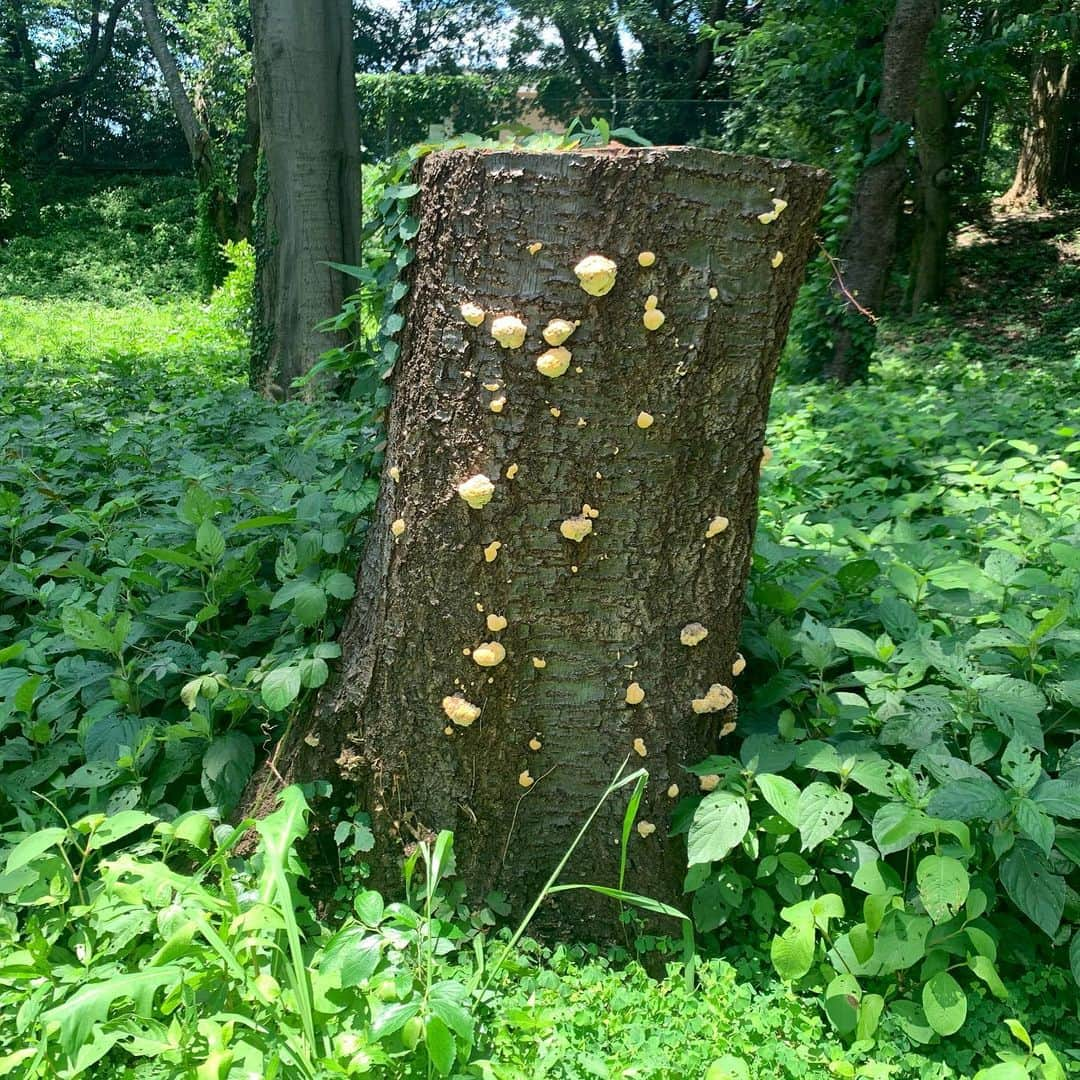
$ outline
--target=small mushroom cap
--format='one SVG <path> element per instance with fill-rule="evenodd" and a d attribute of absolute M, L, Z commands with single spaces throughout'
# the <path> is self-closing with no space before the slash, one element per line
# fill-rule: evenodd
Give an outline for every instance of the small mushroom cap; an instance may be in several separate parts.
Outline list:
<path fill-rule="evenodd" d="M 656 309 L 659 301 L 657 294 L 650 294 L 646 299 L 644 305 L 645 311 Z"/>
<path fill-rule="evenodd" d="M 630 705 L 636 705 L 641 703 L 645 697 L 645 692 L 638 682 L 634 681 L 626 688 L 625 699 L 626 703 Z"/>
<path fill-rule="evenodd" d="M 547 350 L 539 356 L 536 362 L 536 368 L 542 374 L 550 378 L 557 378 L 565 373 L 571 363 L 571 354 L 565 347 L 557 346 Z"/>
<path fill-rule="evenodd" d="M 505 659 L 506 653 L 505 648 L 497 641 L 481 643 L 472 653 L 472 658 L 477 665 L 483 667 L 495 667 Z"/>
<path fill-rule="evenodd" d="M 688 646 L 695 646 L 708 636 L 708 629 L 699 622 L 692 622 L 684 626 L 680 632 L 680 639 L 682 644 Z"/>
<path fill-rule="evenodd" d="M 395 483 L 399 481 L 401 476 L 400 468 L 396 466 L 392 466 L 388 471 L 388 474 Z"/>
<path fill-rule="evenodd" d="M 717 299 L 718 295 L 719 295 L 718 290 L 715 286 L 709 288 L 709 295 L 710 299 Z"/>
<path fill-rule="evenodd" d="M 771 460 L 774 455 L 773 451 L 768 445 L 762 447 L 762 452 L 760 462 L 760 468 L 764 468 Z"/>
<path fill-rule="evenodd" d="M 528 768 L 519 774 L 518 781 L 519 785 L 524 788 L 530 788 L 534 783 L 534 781 L 530 774 Z"/>
<path fill-rule="evenodd" d="M 398 537 L 402 536 L 406 530 L 406 521 L 402 518 L 398 518 L 391 523 L 390 530 L 394 537 Z"/>
<path fill-rule="evenodd" d="M 593 530 L 592 519 L 583 515 L 579 515 L 564 520 L 559 527 L 562 536 L 577 543 L 582 542 Z"/>
<path fill-rule="evenodd" d="M 561 415 L 561 409 L 553 406 L 549 410 L 551 414 L 554 418 L 559 418 Z"/>
<path fill-rule="evenodd" d="M 457 486 L 457 493 L 472 509 L 480 509 L 489 503 L 495 490 L 493 482 L 484 474 L 476 474 Z"/>
<path fill-rule="evenodd" d="M 493 613 L 489 613 L 486 618 L 486 625 L 489 631 L 494 632 L 498 632 L 504 630 L 508 624 L 507 619 L 501 615 Z"/>
<path fill-rule="evenodd" d="M 699 777 L 699 789 L 705 792 L 711 792 L 719 785 L 720 777 L 718 774 L 708 774 Z"/>
<path fill-rule="evenodd" d="M 658 330 L 663 324 L 666 318 L 663 312 L 656 308 L 646 309 L 643 315 L 643 323 L 646 329 L 650 331 Z"/>
<path fill-rule="evenodd" d="M 505 315 L 494 318 L 491 329 L 492 336 L 503 348 L 510 349 L 520 347 L 524 342 L 527 328 L 525 323 L 517 316 Z"/>
<path fill-rule="evenodd" d="M 636 425 L 641 429 L 647 429 L 653 425 L 654 421 L 653 415 L 645 411 L 640 411 L 636 419 Z"/>
<path fill-rule="evenodd" d="M 697 714 L 704 714 L 722 711 L 732 704 L 734 695 L 730 688 L 721 684 L 712 684 L 704 697 L 693 699 L 691 703 L 693 711 Z"/>
<path fill-rule="evenodd" d="M 489 563 L 495 561 L 502 546 L 502 541 L 494 540 L 484 548 L 484 553 L 485 561 Z"/>
<path fill-rule="evenodd" d="M 782 263 L 784 259 L 784 252 L 777 250 L 770 261 L 772 268 L 778 268 Z"/>
<path fill-rule="evenodd" d="M 668 797 L 673 799 L 678 797 L 680 790 L 678 785 L 673 783 L 668 788 L 666 793 Z"/>
<path fill-rule="evenodd" d="M 559 346 L 576 330 L 576 324 L 564 319 L 556 318 L 549 321 L 542 333 L 545 342 L 550 346 Z"/>
<path fill-rule="evenodd" d="M 442 700 L 442 708 L 449 719 L 455 724 L 462 727 L 468 727 L 479 717 L 481 710 L 460 695 L 446 695 Z"/>
<path fill-rule="evenodd" d="M 656 831 L 656 825 L 650 822 L 642 820 L 638 822 L 636 826 L 636 830 L 642 839 L 646 839 Z"/>
<path fill-rule="evenodd" d="M 544 244 L 538 240 L 527 245 L 528 254 L 536 254 L 543 248 Z"/>
<path fill-rule="evenodd" d="M 595 519 L 599 517 L 600 512 L 597 508 L 593 508 L 590 504 L 586 503 L 582 505 L 582 516 L 589 517 L 587 518 Z"/>
<path fill-rule="evenodd" d="M 542 744 L 539 739 L 534 737 L 529 741 L 528 745 L 530 750 L 537 751 L 542 748 Z"/>
<path fill-rule="evenodd" d="M 748 663 L 741 653 L 737 653 L 734 661 L 732 665 L 732 676 L 739 676 L 745 669 Z"/>
<path fill-rule="evenodd" d="M 711 538 L 722 533 L 729 527 L 730 523 L 728 517 L 718 515 L 712 518 L 707 527 L 706 534 L 706 538 Z"/>
<path fill-rule="evenodd" d="M 651 251 L 643 251 L 638 254 L 637 259 L 638 262 L 641 267 L 650 267 L 656 262 L 656 255 Z"/>
<path fill-rule="evenodd" d="M 582 288 L 591 295 L 599 297 L 607 294 L 614 285 L 617 271 L 617 266 L 613 261 L 601 255 L 594 254 L 584 257 L 575 267 L 574 271 Z"/>
<path fill-rule="evenodd" d="M 484 321 L 485 315 L 484 309 L 472 302 L 465 302 L 460 305 L 460 312 L 465 322 L 472 326 L 478 326 Z"/>
<path fill-rule="evenodd" d="M 506 399 L 504 395 L 494 399 L 489 404 L 490 410 L 495 413 L 502 413 L 506 403 Z"/>
<path fill-rule="evenodd" d="M 532 659 L 532 664 L 535 669 L 541 669 L 546 668 L 547 664 L 546 660 L 539 657 L 534 656 Z"/>
<path fill-rule="evenodd" d="M 517 463 L 513 463 L 508 466 L 505 472 L 506 478 L 511 480 L 515 478 L 519 470 L 519 466 Z"/>
<path fill-rule="evenodd" d="M 642 738 L 639 737 L 634 739 L 633 744 L 633 748 L 636 754 L 643 758 L 647 756 L 647 748 Z"/>

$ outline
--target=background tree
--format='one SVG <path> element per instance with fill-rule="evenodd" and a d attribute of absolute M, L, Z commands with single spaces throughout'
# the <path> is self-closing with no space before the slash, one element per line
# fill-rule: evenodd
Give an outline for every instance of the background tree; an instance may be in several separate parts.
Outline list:
<path fill-rule="evenodd" d="M 337 342 L 315 327 L 338 312 L 347 291 L 345 274 L 331 263 L 354 265 L 359 261 L 360 201 L 360 142 L 355 97 L 352 20 L 350 0 L 252 0 L 255 67 L 266 178 L 261 230 L 257 245 L 257 314 L 251 364 L 253 386 L 276 396 L 289 396 L 293 381 L 310 369 L 321 353 Z"/>

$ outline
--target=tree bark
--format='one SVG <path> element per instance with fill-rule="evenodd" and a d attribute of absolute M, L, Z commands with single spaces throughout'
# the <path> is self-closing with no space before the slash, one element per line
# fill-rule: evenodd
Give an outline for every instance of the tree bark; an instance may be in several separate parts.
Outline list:
<path fill-rule="evenodd" d="M 924 304 L 936 302 L 945 294 L 946 264 L 951 221 L 952 145 L 954 112 L 947 96 L 938 64 L 926 63 L 920 86 L 915 112 L 916 146 L 919 167 L 916 188 L 916 230 L 913 242 L 909 294 L 910 309 L 916 313 Z"/>
<path fill-rule="evenodd" d="M 833 321 L 833 351 L 824 368 L 824 375 L 847 383 L 865 374 L 873 347 L 873 329 L 856 305 L 874 312 L 880 309 L 896 249 L 897 226 L 908 161 L 908 140 L 905 126 L 912 123 L 928 37 L 939 15 L 939 0 L 898 0 L 884 38 L 882 82 L 876 131 L 871 139 L 871 154 L 856 186 L 849 227 L 841 244 L 840 257 L 845 287 L 854 299 L 843 297 L 844 308 Z"/>
<path fill-rule="evenodd" d="M 1057 130 L 1067 95 L 1071 66 L 1060 51 L 1040 53 L 1036 60 L 1031 81 L 1029 119 L 1022 132 L 1020 151 L 1013 182 L 1008 191 L 997 200 L 997 205 L 1006 210 L 1022 210 L 1033 204 L 1046 205 L 1051 197 L 1051 182 L 1054 171 L 1054 151 L 1057 144 Z"/>
<path fill-rule="evenodd" d="M 626 888 L 677 903 L 686 860 L 681 843 L 667 839 L 673 784 L 692 794 L 697 784 L 683 769 L 715 749 L 721 725 L 735 719 L 736 707 L 698 715 L 690 705 L 715 683 L 730 687 L 755 524 L 758 475 L 771 384 L 828 180 L 819 170 L 686 148 L 540 153 L 467 151 L 432 155 L 422 166 L 421 220 L 387 439 L 385 480 L 370 531 L 353 607 L 341 636 L 345 660 L 334 692 L 324 695 L 314 719 L 281 747 L 276 768 L 286 780 L 334 776 L 372 813 L 376 881 L 397 887 L 402 843 L 454 829 L 458 870 L 475 898 L 500 888 L 521 908 L 536 894 L 625 758 L 650 770 L 641 816 L 657 830 L 633 842 Z M 567 871 L 568 878 L 615 885 L 624 793 L 600 814 Z M 606 937 L 614 926 L 615 905 L 595 897 L 560 906 L 557 919 L 587 936 Z M 553 317 L 580 323 L 565 344 L 573 359 L 564 376 L 545 378 L 534 364 L 546 346 L 539 333 Z M 595 298 L 579 287 L 572 268 L 590 253 L 603 253 L 619 266 L 613 291 Z M 492 317 L 513 314 L 528 324 L 525 346 L 504 351 L 491 337 Z M 489 506 L 471 510 L 455 487 L 476 473 L 490 477 L 496 489 Z M 482 710 L 471 727 L 452 724 L 441 703 L 455 693 Z M 267 773 L 248 795 L 255 812 L 270 805 L 281 781 Z M 653 292 L 667 320 L 652 334 L 643 327 L 644 303 Z M 476 649 L 496 640 L 507 654 L 498 666 L 478 667 Z M 465 325 L 458 306 L 468 300 L 488 312 L 484 326 Z M 694 621 L 705 625 L 709 636 L 692 648 L 681 643 L 680 630 Z M 772 222 L 759 222 L 775 194 L 791 205 Z M 563 536 L 562 522 L 594 526 L 580 543 Z M 728 529 L 706 539 L 707 525 L 718 515 L 731 520 Z M 625 703 L 632 681 L 646 692 L 643 703 Z M 657 254 L 654 266 L 640 268 L 636 255 L 646 248 Z"/>
<path fill-rule="evenodd" d="M 355 91 L 350 0 L 252 0 L 255 71 L 259 97 L 261 135 L 266 169 L 264 231 L 257 244 L 257 322 L 252 353 L 252 385 L 271 396 L 290 396 L 294 379 L 308 372 L 323 351 L 342 342 L 314 328 L 338 312 L 349 289 L 345 275 L 327 263 L 355 264 L 359 261 L 360 205 L 360 140 Z"/>

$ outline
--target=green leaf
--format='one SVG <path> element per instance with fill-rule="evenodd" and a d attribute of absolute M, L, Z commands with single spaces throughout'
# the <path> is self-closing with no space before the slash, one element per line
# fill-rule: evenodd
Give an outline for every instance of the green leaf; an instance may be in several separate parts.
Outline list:
<path fill-rule="evenodd" d="M 825 840 L 834 835 L 851 813 L 854 805 L 851 796 L 823 782 L 814 782 L 800 793 L 797 810 L 798 824 L 803 850 L 812 850 Z"/>
<path fill-rule="evenodd" d="M 967 1015 L 967 1000 L 964 992 L 954 977 L 947 972 L 940 971 L 924 984 L 922 992 L 922 1006 L 928 1022 L 935 1032 L 944 1036 L 953 1034 L 962 1027 Z"/>
<path fill-rule="evenodd" d="M 1069 954 L 1070 969 L 1075 982 L 1080 986 L 1080 928 L 1073 935 L 1070 945 Z"/>
<path fill-rule="evenodd" d="M 905 849 L 927 830 L 928 822 L 926 814 L 919 810 L 897 803 L 885 803 L 876 813 L 872 822 L 872 836 L 883 857 Z"/>
<path fill-rule="evenodd" d="M 300 625 L 306 627 L 314 626 L 323 619 L 327 611 L 328 602 L 325 591 L 315 584 L 305 583 L 296 593 L 293 600 L 292 613 Z"/>
<path fill-rule="evenodd" d="M 808 973 L 813 964 L 815 945 L 814 917 L 809 900 L 781 910 L 781 917 L 791 925 L 783 933 L 774 937 L 771 943 L 770 953 L 773 966 L 782 979 L 789 980 L 799 979 Z"/>
<path fill-rule="evenodd" d="M 999 871 L 1002 884 L 1011 900 L 1030 920 L 1050 937 L 1054 937 L 1061 922 L 1067 892 L 1065 878 L 1055 874 L 1044 856 L 1034 848 L 1019 844 L 1001 862 Z"/>
<path fill-rule="evenodd" d="M 940 923 L 950 918 L 960 910 L 967 898 L 970 886 L 968 871 L 956 858 L 929 855 L 921 859 L 916 870 L 916 876 L 919 893 L 927 912 L 935 923 Z"/>
<path fill-rule="evenodd" d="M 890 1008 L 893 1015 L 895 1015 L 902 1029 L 908 1037 L 918 1044 L 925 1044 L 931 1041 L 934 1035 L 934 1030 L 929 1023 L 924 1010 L 922 1006 L 908 1000 L 901 1000 L 893 1003 Z"/>
<path fill-rule="evenodd" d="M 260 692 L 264 705 L 273 712 L 283 711 L 298 697 L 302 684 L 301 670 L 295 666 L 286 666 L 275 669 L 268 673 L 261 683 Z"/>
<path fill-rule="evenodd" d="M 1029 1074 L 1027 1069 L 1020 1061 L 1007 1061 L 976 1071 L 973 1080 L 1029 1080 Z"/>
<path fill-rule="evenodd" d="M 239 731 L 230 731 L 214 738 L 203 755 L 202 766 L 202 787 L 208 801 L 217 806 L 225 813 L 229 813 L 239 800 L 254 767 L 255 755 L 254 746 L 249 736 Z"/>
<path fill-rule="evenodd" d="M 754 779 L 761 792 L 762 796 L 772 809 L 792 825 L 798 826 L 798 808 L 800 792 L 796 784 L 785 777 L 767 773 L 760 773 Z"/>
<path fill-rule="evenodd" d="M 985 983 L 993 995 L 1001 1000 L 1006 1000 L 1009 996 L 1008 991 L 1001 979 L 993 962 L 989 957 L 981 955 L 968 957 L 968 965 L 972 972 Z"/>
<path fill-rule="evenodd" d="M 827 1016 L 838 1033 L 845 1037 L 854 1034 L 858 1022 L 860 1001 L 862 994 L 858 981 L 853 975 L 845 973 L 833 979 L 825 990 L 824 1005 Z"/>
<path fill-rule="evenodd" d="M 210 563 L 218 563 L 224 554 L 226 545 L 224 536 L 210 518 L 205 518 L 198 527 L 196 534 L 196 552 Z"/>
<path fill-rule="evenodd" d="M 711 1063 L 708 1068 L 704 1080 L 750 1080 L 750 1070 L 745 1060 L 730 1054 L 725 1054 Z"/>
<path fill-rule="evenodd" d="M 9 874 L 30 863 L 46 851 L 63 843 L 68 834 L 68 830 L 60 827 L 48 827 L 26 836 L 9 852 L 4 872 Z"/>
<path fill-rule="evenodd" d="M 885 1005 L 884 998 L 877 994 L 866 994 L 860 1003 L 856 1033 L 856 1039 L 860 1041 L 866 1041 L 873 1038 L 877 1030 Z"/>
<path fill-rule="evenodd" d="M 456 1045 L 452 1034 L 443 1021 L 437 1016 L 432 1015 L 427 1019 L 425 1031 L 425 1044 L 431 1061 L 440 1075 L 448 1076 L 453 1066 L 456 1055 Z"/>
<path fill-rule="evenodd" d="M 89 849 L 96 850 L 123 838 L 151 824 L 155 824 L 159 820 L 152 815 L 134 810 L 125 810 L 108 818 L 92 832 L 88 845 Z"/>
<path fill-rule="evenodd" d="M 997 821 L 1009 814 L 1009 804 L 1004 792 L 990 778 L 963 777 L 947 782 L 932 794 L 927 810 L 929 814 L 936 817 L 964 821 L 976 820 Z"/>
<path fill-rule="evenodd" d="M 1044 812 L 1055 817 L 1070 819 L 1080 818 L 1080 783 L 1067 779 L 1045 780 L 1031 792 L 1031 799 L 1036 802 Z"/>
<path fill-rule="evenodd" d="M 745 799 L 730 792 L 714 791 L 705 797 L 696 810 L 688 835 L 688 865 L 721 860 L 739 844 L 749 828 L 750 818 L 749 808 Z"/>
<path fill-rule="evenodd" d="M 329 595 L 341 600 L 351 600 L 355 593 L 355 585 L 352 578 L 340 572 L 335 572 L 328 577 L 324 583 L 324 588 Z"/>

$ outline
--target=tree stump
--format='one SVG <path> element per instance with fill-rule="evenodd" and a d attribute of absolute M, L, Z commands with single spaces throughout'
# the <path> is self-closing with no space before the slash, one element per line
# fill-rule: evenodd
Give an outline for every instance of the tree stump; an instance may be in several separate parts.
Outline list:
<path fill-rule="evenodd" d="M 627 756 L 650 772 L 625 887 L 670 902 L 678 898 L 686 860 L 681 841 L 666 838 L 678 794 L 697 790 L 685 766 L 703 759 L 736 724 L 734 663 L 755 525 L 758 481 L 771 385 L 827 184 L 825 173 L 796 165 L 674 147 L 561 152 L 465 151 L 434 154 L 422 164 L 420 219 L 407 319 L 394 381 L 383 483 L 342 645 L 342 670 L 308 727 L 284 749 L 279 767 L 288 779 L 331 777 L 357 786 L 374 822 L 376 882 L 397 885 L 402 844 L 452 828 L 459 872 L 475 900 L 498 888 L 522 910 L 538 890 Z M 605 807 L 567 870 L 568 879 L 615 885 L 625 792 Z M 614 903 L 594 897 L 561 903 L 558 925 L 583 937 L 607 937 L 617 915 Z M 606 292 L 606 259 L 615 265 L 614 282 Z"/>

